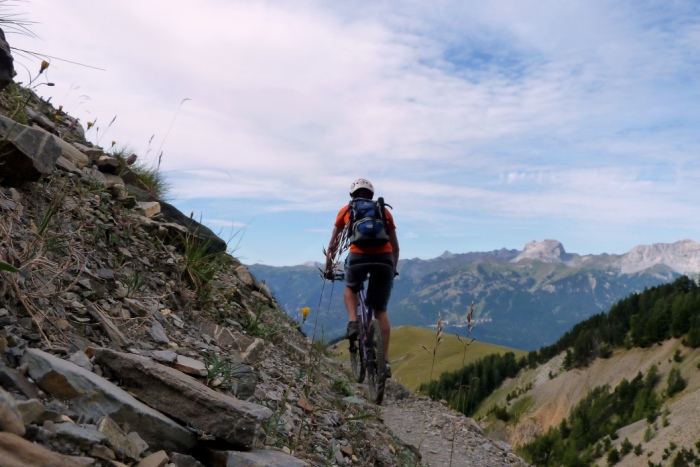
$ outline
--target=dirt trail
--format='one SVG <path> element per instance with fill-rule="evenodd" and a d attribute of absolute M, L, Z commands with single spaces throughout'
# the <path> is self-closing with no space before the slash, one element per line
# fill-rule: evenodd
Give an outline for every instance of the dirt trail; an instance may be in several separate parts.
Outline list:
<path fill-rule="evenodd" d="M 504 442 L 489 440 L 473 420 L 461 414 L 453 412 L 447 407 L 426 397 L 420 396 L 403 386 L 390 380 L 387 385 L 387 392 L 381 410 L 381 416 L 384 422 L 402 441 L 419 449 L 422 459 L 422 466 L 477 466 L 481 467 L 518 466 L 528 465 L 511 451 L 510 446 Z"/>

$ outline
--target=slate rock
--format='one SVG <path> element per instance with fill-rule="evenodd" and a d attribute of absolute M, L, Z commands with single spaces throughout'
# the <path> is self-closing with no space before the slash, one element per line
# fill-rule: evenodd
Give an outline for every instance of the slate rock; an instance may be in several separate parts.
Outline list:
<path fill-rule="evenodd" d="M 177 467 L 205 467 L 203 464 L 191 456 L 179 453 L 173 453 L 170 457 L 170 461 Z"/>
<path fill-rule="evenodd" d="M 279 451 L 255 449 L 249 452 L 231 451 L 217 451 L 209 449 L 206 454 L 208 465 L 219 467 L 237 466 L 238 467 L 302 467 L 310 465 L 305 462 L 292 456 Z"/>
<path fill-rule="evenodd" d="M 60 149 L 60 155 L 62 156 L 74 164 L 78 169 L 82 169 L 87 166 L 89 162 L 89 158 L 71 144 L 67 142 L 63 139 L 58 137 L 54 137 L 54 140 Z"/>
<path fill-rule="evenodd" d="M 121 458 L 126 458 L 133 461 L 140 459 L 140 455 L 145 449 L 132 442 L 118 424 L 109 417 L 102 417 L 97 424 L 97 430 L 105 436 L 107 441 L 107 445 Z"/>
<path fill-rule="evenodd" d="M 215 391 L 196 380 L 174 369 L 155 362 L 148 358 L 101 348 L 96 351 L 95 359 L 103 368 L 107 368 L 120 379 L 123 387 L 132 392 L 144 402 L 168 415 L 225 441 L 240 449 L 251 449 L 261 444 L 265 436 L 261 426 L 272 414 L 270 409 L 256 404 L 238 400 Z"/>
<path fill-rule="evenodd" d="M 0 432 L 0 457 L 3 467 L 29 467 L 40 466 L 63 467 L 75 467 L 82 464 L 73 457 L 67 456 L 51 451 L 35 443 L 26 440 L 14 434 L 7 432 Z"/>
<path fill-rule="evenodd" d="M 37 399 L 32 399 L 24 401 L 16 401 L 15 405 L 22 418 L 24 425 L 30 425 L 28 424 L 39 422 L 42 418 L 45 412 L 43 403 Z"/>
<path fill-rule="evenodd" d="M 120 425 L 128 425 L 131 430 L 137 431 L 151 448 L 188 452 L 196 444 L 193 434 L 188 430 L 156 410 L 137 400 L 125 391 L 105 379 L 69 362 L 37 349 L 28 349 L 25 353 L 23 361 L 28 364 L 29 374 L 45 392 L 58 399 L 64 400 L 72 411 L 90 420 L 98 420 L 101 416 L 108 415 Z"/>
<path fill-rule="evenodd" d="M 169 458 L 165 451 L 159 451 L 152 454 L 145 458 L 135 465 L 135 467 L 163 467 L 169 462 Z"/>
<path fill-rule="evenodd" d="M 157 321 L 153 321 L 147 332 L 156 343 L 164 344 L 168 344 L 170 341 L 162 325 Z"/>
<path fill-rule="evenodd" d="M 30 399 L 38 398 L 38 391 L 35 385 L 19 372 L 13 368 L 7 366 L 0 361 L 0 386 L 20 393 Z"/>
<path fill-rule="evenodd" d="M 89 157 L 92 161 L 99 159 L 100 156 L 104 155 L 104 150 L 99 147 L 89 147 L 77 142 L 72 142 L 73 146 Z"/>
<path fill-rule="evenodd" d="M 78 426 L 72 423 L 55 423 L 53 431 L 56 435 L 56 440 L 62 440 L 69 443 L 78 445 L 85 450 L 89 449 L 92 445 L 107 442 L 107 437 L 98 431 L 91 428 Z"/>
<path fill-rule="evenodd" d="M 82 351 L 80 350 L 70 355 L 68 360 L 73 363 L 89 371 L 92 371 L 93 367 L 92 363 L 90 362 L 90 358 Z"/>
<path fill-rule="evenodd" d="M 0 176 L 3 186 L 17 186 L 27 182 L 33 182 L 51 174 L 56 170 L 56 161 L 61 154 L 60 149 L 51 134 L 42 130 L 20 124 L 7 117 L 0 115 L 0 136 L 3 140 L 0 146 L 3 156 L 3 163 L 0 167 Z"/>

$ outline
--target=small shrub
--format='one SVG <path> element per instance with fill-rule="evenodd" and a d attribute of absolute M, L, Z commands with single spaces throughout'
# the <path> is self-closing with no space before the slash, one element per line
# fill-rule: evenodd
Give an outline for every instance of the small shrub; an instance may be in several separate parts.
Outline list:
<path fill-rule="evenodd" d="M 645 442 L 649 442 L 654 436 L 654 430 L 653 430 L 651 425 L 648 425 L 645 431 L 643 438 Z"/>
<path fill-rule="evenodd" d="M 670 370 L 669 375 L 667 381 L 667 388 L 666 392 L 669 398 L 686 388 L 687 382 L 682 376 L 679 368 L 675 367 Z"/>
<path fill-rule="evenodd" d="M 636 445 L 635 444 L 634 451 L 633 449 L 634 454 L 638 456 L 642 454 L 643 450 L 641 443 L 640 443 Z"/>
<path fill-rule="evenodd" d="M 676 350 L 673 356 L 673 360 L 676 362 L 681 362 L 683 361 L 683 357 L 681 354 L 680 349 L 676 349 Z"/>
<path fill-rule="evenodd" d="M 331 387 L 333 391 L 343 396 L 349 396 L 354 395 L 348 384 L 347 379 L 335 375 L 332 379 L 332 383 Z"/>
<path fill-rule="evenodd" d="M 507 422 L 510 420 L 510 417 L 505 406 L 500 406 L 496 405 L 488 412 L 493 414 L 496 418 L 502 421 Z"/>
<path fill-rule="evenodd" d="M 630 442 L 628 438 L 625 438 L 621 444 L 620 449 L 620 453 L 623 457 L 632 451 L 633 447 L 632 443 Z"/>
<path fill-rule="evenodd" d="M 237 374 L 243 365 L 231 362 L 225 360 L 215 353 L 205 353 L 202 354 L 207 371 L 206 385 L 209 386 L 213 385 L 225 388 L 229 388 L 232 386 Z"/>
<path fill-rule="evenodd" d="M 184 279 L 188 281 L 198 292 L 201 292 L 213 278 L 219 270 L 221 254 L 209 252 L 209 243 L 198 238 L 195 232 L 188 232 L 182 236 L 183 256 L 185 263 L 182 274 Z"/>
<path fill-rule="evenodd" d="M 612 348 L 609 345 L 605 344 L 601 346 L 599 350 L 599 354 L 600 358 L 607 359 L 611 357 L 613 352 Z"/>
<path fill-rule="evenodd" d="M 620 460 L 620 454 L 617 450 L 617 449 L 614 448 L 609 451 L 606 459 L 608 463 L 608 465 L 613 465 L 617 464 Z"/>

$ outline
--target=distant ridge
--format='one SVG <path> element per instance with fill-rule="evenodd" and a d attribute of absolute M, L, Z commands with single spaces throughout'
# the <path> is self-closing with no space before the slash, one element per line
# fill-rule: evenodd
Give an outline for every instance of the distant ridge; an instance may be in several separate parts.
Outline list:
<path fill-rule="evenodd" d="M 700 243 L 687 239 L 680 240 L 673 243 L 657 243 L 650 245 L 638 245 L 625 254 L 620 255 L 604 253 L 596 255 L 581 255 L 574 253 L 567 253 L 563 245 L 560 241 L 552 239 L 546 239 L 542 241 L 532 241 L 527 243 L 522 250 L 509 250 L 504 248 L 487 252 L 453 253 L 447 250 L 437 257 L 425 260 L 417 258 L 405 260 L 400 260 L 399 270 L 402 264 L 414 262 L 438 262 L 445 260 L 460 262 L 469 262 L 477 258 L 489 258 L 500 259 L 516 263 L 526 260 L 531 260 L 577 267 L 586 263 L 603 265 L 602 260 L 607 267 L 615 269 L 624 274 L 631 274 L 643 271 L 659 265 L 664 265 L 679 274 L 686 274 L 695 275 L 700 273 Z M 324 267 L 323 263 L 316 261 L 307 261 L 297 266 L 312 267 Z"/>
<path fill-rule="evenodd" d="M 551 344 L 578 322 L 600 312 L 607 311 L 611 305 L 633 293 L 673 280 L 683 274 L 695 279 L 700 271 L 700 243 L 687 239 L 668 244 L 639 245 L 626 254 L 593 254 L 583 255 L 567 252 L 562 243 L 554 239 L 528 242 L 521 250 L 503 248 L 486 252 L 455 253 L 447 251 L 432 259 L 401 259 L 398 268 L 400 274 L 394 283 L 389 309 L 392 326 L 406 325 L 429 327 L 435 324 L 439 312 L 446 326 L 446 332 L 463 332 L 467 310 L 474 302 L 477 325 L 473 335 L 481 341 L 519 349 L 530 350 Z M 323 264 L 316 262 L 308 262 L 303 265 L 291 267 L 250 266 L 251 271 L 271 288 L 281 305 L 292 314 L 301 307 L 319 303 L 319 298 L 323 298 L 323 320 L 325 335 L 331 339 L 342 334 L 348 320 L 339 287 L 343 284 L 325 284 L 316 271 Z"/>

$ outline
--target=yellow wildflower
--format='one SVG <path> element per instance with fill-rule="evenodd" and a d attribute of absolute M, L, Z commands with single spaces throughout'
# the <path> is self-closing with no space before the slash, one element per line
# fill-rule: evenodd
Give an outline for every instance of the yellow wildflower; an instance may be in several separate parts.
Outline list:
<path fill-rule="evenodd" d="M 116 141 L 113 140 L 111 143 L 111 145 L 112 147 L 116 145 Z"/>
<path fill-rule="evenodd" d="M 61 116 L 59 115 L 55 115 L 55 119 L 60 121 L 61 120 Z"/>
<path fill-rule="evenodd" d="M 49 66 L 50 65 L 48 61 L 44 60 L 41 63 L 39 74 L 43 73 Z"/>
<path fill-rule="evenodd" d="M 87 129 L 89 130 L 94 124 L 93 122 L 87 122 Z"/>
<path fill-rule="evenodd" d="M 310 308 L 308 307 L 305 307 L 301 308 L 302 319 L 302 323 L 305 322 L 310 313 Z"/>

